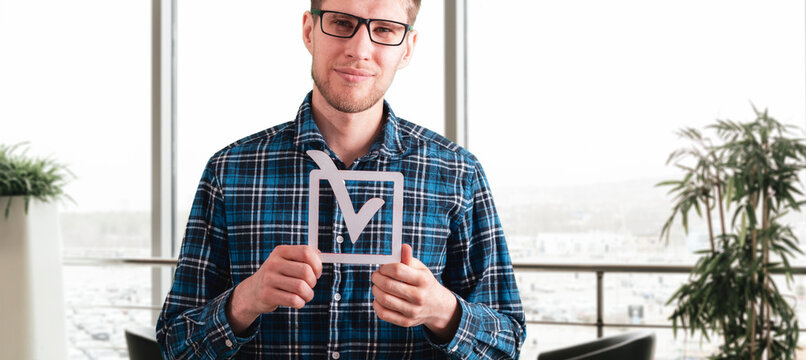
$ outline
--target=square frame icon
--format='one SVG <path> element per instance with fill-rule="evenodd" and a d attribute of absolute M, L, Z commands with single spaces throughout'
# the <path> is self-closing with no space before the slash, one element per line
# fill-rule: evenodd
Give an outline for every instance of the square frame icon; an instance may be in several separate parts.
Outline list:
<path fill-rule="evenodd" d="M 401 258 L 403 202 L 403 190 L 404 178 L 402 173 L 396 172 L 368 171 L 352 171 L 338 170 L 338 178 L 332 178 L 333 173 L 326 172 L 320 169 L 310 171 L 309 180 L 308 237 L 308 245 L 318 250 L 319 222 L 319 204 L 320 180 L 339 181 L 355 180 L 359 181 L 393 182 L 392 229 L 391 255 L 369 254 L 320 253 L 322 263 L 371 264 L 382 264 L 400 262 Z M 339 202 L 339 208 L 343 209 Z"/>

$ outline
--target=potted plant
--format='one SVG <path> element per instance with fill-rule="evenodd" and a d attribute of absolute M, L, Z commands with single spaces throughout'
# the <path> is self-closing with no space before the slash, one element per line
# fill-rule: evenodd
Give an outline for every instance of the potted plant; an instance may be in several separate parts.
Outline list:
<path fill-rule="evenodd" d="M 35 199 L 45 203 L 57 201 L 63 198 L 70 199 L 63 190 L 68 180 L 75 176 L 64 165 L 57 163 L 51 159 L 35 158 L 27 157 L 25 152 L 18 154 L 14 153 L 25 143 L 9 146 L 0 144 L 0 197 L 5 197 L 5 218 L 8 218 L 12 202 L 15 197 L 21 197 L 24 203 L 24 211 L 27 212 L 31 199 Z"/>
<path fill-rule="evenodd" d="M 699 331 L 707 340 L 710 334 L 718 336 L 719 350 L 711 359 L 760 359 L 766 354 L 767 359 L 793 359 L 798 339 L 798 324 L 794 310 L 778 290 L 778 286 L 772 277 L 773 273 L 784 273 L 788 283 L 792 278 L 790 258 L 801 251 L 791 227 L 782 220 L 789 211 L 799 211 L 802 204 L 798 175 L 806 166 L 806 145 L 802 138 L 793 137 L 793 127 L 783 125 L 768 115 L 768 111 L 759 112 L 754 106 L 755 120 L 748 122 L 720 120 L 705 129 L 715 132 L 719 141 L 714 143 L 698 129 L 686 128 L 678 133 L 690 142 L 692 146 L 672 152 L 668 160 L 684 171 L 683 179 L 663 182 L 657 186 L 671 186 L 674 202 L 672 213 L 662 228 L 661 236 L 668 240 L 675 217 L 679 215 L 684 229 L 688 232 L 690 211 L 694 209 L 700 218 L 705 218 L 710 240 L 710 249 L 701 252 L 702 256 L 694 266 L 688 281 L 677 290 L 667 304 L 676 303 L 676 308 L 670 318 L 676 335 L 678 326 L 686 327 L 692 334 Z"/>
<path fill-rule="evenodd" d="M 0 284 L 4 285 L 0 297 L 0 353 L 2 358 L 25 359 L 66 359 L 65 316 L 61 264 L 61 251 L 57 204 L 55 200 L 67 198 L 63 190 L 66 181 L 73 176 L 65 167 L 49 159 L 28 157 L 24 151 L 18 154 L 21 145 L 10 146 L 0 145 L 0 204 L 3 214 L 0 218 Z"/>

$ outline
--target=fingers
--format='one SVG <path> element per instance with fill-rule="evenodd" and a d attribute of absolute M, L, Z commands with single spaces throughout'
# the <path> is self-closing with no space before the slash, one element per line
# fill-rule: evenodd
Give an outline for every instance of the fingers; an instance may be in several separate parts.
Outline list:
<path fill-rule="evenodd" d="M 262 304 L 261 308 L 265 311 L 273 311 L 276 306 L 286 306 L 299 309 L 314 298 L 314 288 L 322 272 L 322 265 L 321 260 L 315 249 L 304 245 L 281 245 L 274 248 L 268 259 L 264 263 L 255 275 L 258 280 L 255 284 L 256 296 L 255 301 Z"/>
<path fill-rule="evenodd" d="M 413 257 L 413 250 L 410 244 L 403 244 L 401 248 L 401 263 L 415 268 L 428 268 L 424 264 L 417 259 Z"/>
<path fill-rule="evenodd" d="M 370 277 L 373 284 L 373 288 L 379 288 L 387 293 L 414 304 L 421 304 L 422 300 L 418 295 L 417 297 L 418 292 L 415 286 L 399 281 L 384 275 L 379 271 L 377 271 Z"/>
<path fill-rule="evenodd" d="M 376 300 L 372 304 L 374 310 L 378 317 L 383 320 L 396 325 L 404 327 L 410 327 L 418 325 L 417 322 L 395 311 L 385 308 Z"/>
<path fill-rule="evenodd" d="M 384 276 L 416 286 L 424 285 L 426 281 L 425 275 L 433 277 L 430 272 L 426 273 L 422 271 L 401 263 L 389 263 L 381 266 L 376 272 L 380 272 Z M 412 259 L 412 263 L 420 263 L 416 259 Z"/>
<path fill-rule="evenodd" d="M 309 300 L 305 300 L 297 294 L 276 289 L 270 295 L 274 300 L 277 306 L 284 306 L 291 307 L 297 309 L 302 309 Z"/>
<path fill-rule="evenodd" d="M 413 257 L 413 252 L 412 247 L 408 244 L 403 244 L 401 250 L 401 263 L 402 263 L 406 265 L 410 265 Z"/>
<path fill-rule="evenodd" d="M 376 300 L 372 302 L 372 308 L 381 320 L 384 320 L 396 325 L 405 327 L 409 327 L 410 320 L 402 314 L 393 310 L 388 309 L 384 307 Z"/>
<path fill-rule="evenodd" d="M 314 292 L 311 286 L 303 280 L 296 278 L 279 275 L 275 277 L 272 282 L 272 287 L 279 290 L 298 296 L 306 303 L 312 300 L 314 296 Z M 291 304 L 281 304 L 284 305 L 291 306 Z"/>
<path fill-rule="evenodd" d="M 297 262 L 291 262 L 291 261 L 284 264 L 278 270 L 280 274 L 293 278 L 300 279 L 306 282 L 311 289 L 316 286 L 317 279 L 312 268 L 307 263 Z"/>
<path fill-rule="evenodd" d="M 321 258 L 316 250 L 306 245 L 281 245 L 276 247 L 274 251 L 280 251 L 280 255 L 285 259 L 305 263 L 309 265 L 317 279 L 321 276 L 322 270 L 322 265 Z"/>
<path fill-rule="evenodd" d="M 402 299 L 382 290 L 379 286 L 372 286 L 372 293 L 376 301 L 385 308 L 399 313 L 407 317 L 413 317 L 411 313 L 412 306 Z"/>
<path fill-rule="evenodd" d="M 415 269 L 425 269 L 430 271 L 426 265 L 416 258 L 412 258 L 410 262 L 409 266 Z"/>
<path fill-rule="evenodd" d="M 306 245 L 304 248 L 305 257 L 305 261 L 312 269 L 317 279 L 321 277 L 322 271 L 322 265 L 321 256 L 317 249 L 312 248 Z"/>

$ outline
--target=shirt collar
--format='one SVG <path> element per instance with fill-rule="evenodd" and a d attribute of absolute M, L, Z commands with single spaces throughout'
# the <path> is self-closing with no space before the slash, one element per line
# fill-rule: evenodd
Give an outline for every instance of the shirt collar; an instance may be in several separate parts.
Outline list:
<path fill-rule="evenodd" d="M 401 131 L 400 124 L 400 119 L 397 118 L 386 100 L 384 100 L 384 109 L 383 113 L 385 118 L 382 133 L 375 140 L 371 146 L 369 152 L 359 159 L 368 159 L 380 156 L 391 158 L 395 158 L 404 154 L 408 148 L 406 138 Z M 313 118 L 311 105 L 312 91 L 307 94 L 307 95 L 300 107 L 294 124 L 296 132 L 295 137 L 295 145 L 304 152 L 311 149 L 331 152 L 325 141 Z"/>

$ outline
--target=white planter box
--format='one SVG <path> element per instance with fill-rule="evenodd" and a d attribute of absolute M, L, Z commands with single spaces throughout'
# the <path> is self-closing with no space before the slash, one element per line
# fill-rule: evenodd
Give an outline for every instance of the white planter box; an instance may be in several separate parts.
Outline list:
<path fill-rule="evenodd" d="M 66 358 L 65 308 L 63 290 L 61 242 L 59 226 L 58 207 L 56 203 L 43 203 L 32 199 L 26 216 L 24 209 L 24 198 L 13 196 L 9 216 L 5 219 L 5 210 L 10 197 L 0 197 L 0 359 L 53 359 L 62 360 Z"/>

